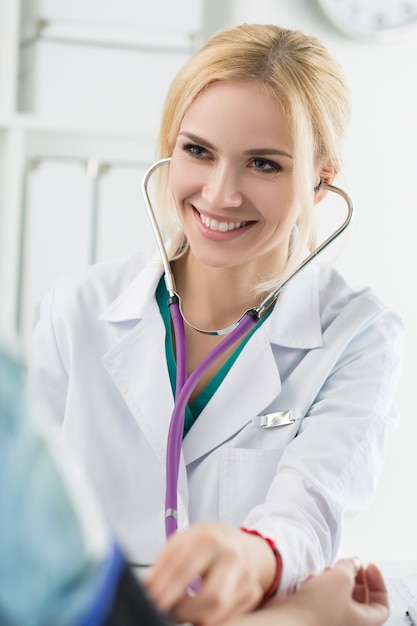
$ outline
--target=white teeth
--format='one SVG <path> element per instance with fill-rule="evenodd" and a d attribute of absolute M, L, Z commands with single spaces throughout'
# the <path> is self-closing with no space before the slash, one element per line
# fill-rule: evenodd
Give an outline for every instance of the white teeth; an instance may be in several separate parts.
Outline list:
<path fill-rule="evenodd" d="M 226 232 L 238 229 L 241 227 L 246 225 L 246 222 L 228 222 L 224 221 L 220 222 L 216 220 L 210 218 L 201 213 L 200 214 L 200 218 L 203 224 L 208 228 L 214 231 Z"/>

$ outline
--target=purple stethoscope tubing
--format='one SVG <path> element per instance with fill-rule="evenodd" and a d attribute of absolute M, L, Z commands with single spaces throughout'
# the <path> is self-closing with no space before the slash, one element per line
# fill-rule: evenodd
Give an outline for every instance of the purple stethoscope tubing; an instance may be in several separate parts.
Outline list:
<path fill-rule="evenodd" d="M 235 328 L 216 346 L 208 354 L 199 364 L 188 378 L 184 378 L 182 370 L 186 364 L 186 351 L 184 326 L 178 302 L 174 302 L 169 305 L 174 330 L 177 354 L 177 377 L 175 403 L 170 423 L 167 442 L 166 467 L 165 523 L 166 533 L 167 538 L 177 530 L 177 490 L 182 441 L 186 406 L 193 389 L 206 372 L 224 352 L 248 332 L 260 318 L 250 312 L 245 313 Z M 178 375 L 179 370 L 182 374 Z"/>
<path fill-rule="evenodd" d="M 218 335 L 222 334 L 226 335 L 219 344 L 212 349 L 187 378 L 187 355 L 184 322 L 180 307 L 180 300 L 175 291 L 174 280 L 164 242 L 152 207 L 147 188 L 150 177 L 159 167 L 170 162 L 171 157 L 159 160 L 149 167 L 142 180 L 142 193 L 164 267 L 164 280 L 169 295 L 168 304 L 174 332 L 177 366 L 175 402 L 168 433 L 166 451 L 166 474 L 165 519 L 166 538 L 169 538 L 178 528 L 177 510 L 178 504 L 178 479 L 186 405 L 193 390 L 205 373 L 225 351 L 239 340 L 259 321 L 261 314 L 274 303 L 282 289 L 311 261 L 342 233 L 350 223 L 353 213 L 353 206 L 349 195 L 340 188 L 321 181 L 319 186 L 340 195 L 347 204 L 347 215 L 343 223 L 310 254 L 306 257 L 286 280 L 263 300 L 259 306 L 249 310 L 232 326 L 221 331 L 214 331 L 208 334 Z"/>

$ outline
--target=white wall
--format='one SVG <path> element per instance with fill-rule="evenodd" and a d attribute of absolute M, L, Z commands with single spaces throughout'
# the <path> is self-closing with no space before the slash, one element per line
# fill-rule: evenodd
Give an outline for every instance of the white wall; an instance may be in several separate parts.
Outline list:
<path fill-rule="evenodd" d="M 201 36 L 203 0 L 160 0 L 144 8 L 135 0 L 75 0 L 71 2 L 52 0 L 0 0 L 0 326 L 3 333 L 17 332 L 26 351 L 37 317 L 40 300 L 58 275 L 92 261 L 112 258 L 131 253 L 139 247 L 155 247 L 155 241 L 139 190 L 145 168 L 155 159 L 155 145 L 165 94 L 174 76 L 189 57 Z"/>
<path fill-rule="evenodd" d="M 395 44 L 369 45 L 345 37 L 329 24 L 313 0 L 232 0 L 232 9 L 228 15 L 228 25 L 244 22 L 275 23 L 292 28 L 297 28 L 318 36 L 342 64 L 351 87 L 354 110 L 346 157 L 346 172 L 349 192 L 354 200 L 355 212 L 354 222 L 335 263 L 352 283 L 368 284 L 400 311 L 406 324 L 405 362 L 398 393 L 398 404 L 402 418 L 400 428 L 392 438 L 377 494 L 371 506 L 346 534 L 346 551 L 358 554 L 365 560 L 417 560 L 417 508 L 414 501 L 414 479 L 417 474 L 417 356 L 417 248 L 416 244 L 417 216 L 417 33 L 411 38 Z"/>

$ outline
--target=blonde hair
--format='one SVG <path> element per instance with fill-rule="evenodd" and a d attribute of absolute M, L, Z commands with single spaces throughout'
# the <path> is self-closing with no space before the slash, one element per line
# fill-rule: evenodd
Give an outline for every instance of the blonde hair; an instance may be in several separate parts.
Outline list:
<path fill-rule="evenodd" d="M 317 183 L 321 168 L 325 166 L 331 177 L 341 169 L 341 144 L 350 119 L 350 97 L 340 66 L 318 39 L 300 32 L 273 25 L 244 24 L 221 32 L 211 37 L 198 53 L 191 58 L 173 81 L 166 99 L 159 136 L 159 157 L 164 158 L 172 155 L 183 118 L 186 112 L 202 91 L 214 83 L 222 81 L 257 81 L 273 95 L 284 109 L 293 134 L 295 161 L 295 175 L 301 199 L 301 209 L 297 225 L 299 231 L 284 274 L 269 280 L 269 288 L 290 274 L 299 262 L 305 247 L 314 247 L 316 232 L 314 213 L 314 187 Z M 169 193 L 167 175 L 161 181 L 164 197 L 160 214 L 164 229 L 172 241 L 171 255 L 175 256 L 186 248 L 187 243 Z M 262 289 L 268 286 L 263 282 Z"/>

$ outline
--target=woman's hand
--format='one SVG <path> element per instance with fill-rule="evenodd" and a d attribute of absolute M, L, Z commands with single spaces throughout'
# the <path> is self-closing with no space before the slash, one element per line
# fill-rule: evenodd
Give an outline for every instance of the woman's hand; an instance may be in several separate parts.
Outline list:
<path fill-rule="evenodd" d="M 195 524 L 171 537 L 151 568 L 145 583 L 150 596 L 161 611 L 172 613 L 177 621 L 195 623 L 202 626 L 217 625 L 242 613 L 255 609 L 274 578 L 276 562 L 272 551 L 265 540 L 224 524 L 213 523 L 211 524 Z M 195 594 L 189 588 L 199 586 Z"/>

